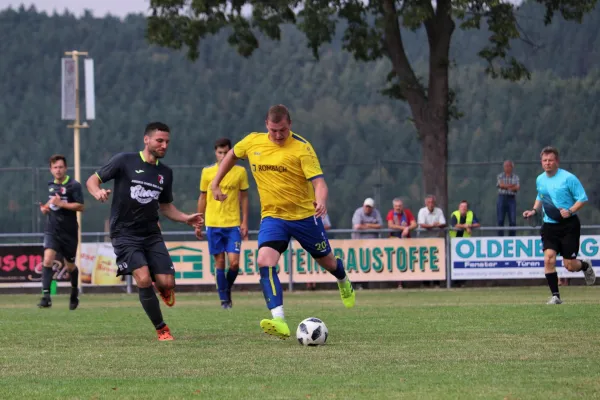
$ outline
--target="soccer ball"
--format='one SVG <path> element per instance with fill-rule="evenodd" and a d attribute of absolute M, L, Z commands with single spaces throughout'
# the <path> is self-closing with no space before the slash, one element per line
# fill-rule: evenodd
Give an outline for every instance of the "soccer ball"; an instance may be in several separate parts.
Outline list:
<path fill-rule="evenodd" d="M 296 334 L 298 341 L 301 345 L 308 346 L 316 346 L 323 345 L 326 343 L 328 336 L 328 329 L 323 321 L 313 316 L 302 321 L 298 326 Z"/>

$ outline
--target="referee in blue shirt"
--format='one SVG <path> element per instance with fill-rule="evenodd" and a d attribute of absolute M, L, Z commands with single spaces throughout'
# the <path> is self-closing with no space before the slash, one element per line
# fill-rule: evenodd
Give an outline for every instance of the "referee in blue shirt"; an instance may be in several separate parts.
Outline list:
<path fill-rule="evenodd" d="M 588 199 L 584 189 L 578 178 L 573 174 L 559 167 L 559 154 L 557 149 L 553 147 L 545 147 L 541 153 L 541 163 L 545 172 L 539 175 L 536 180 L 537 196 L 532 210 L 525 211 L 523 215 L 526 219 L 540 212 L 540 205 L 544 214 L 541 235 L 544 253 L 545 274 L 552 296 L 547 304 L 562 304 L 558 286 L 558 277 L 555 267 L 557 255 L 562 255 L 565 268 L 572 272 L 583 271 L 586 284 L 593 285 L 596 277 L 590 260 L 576 260 L 579 251 L 580 231 L 580 223 L 577 213 L 585 204 Z"/>

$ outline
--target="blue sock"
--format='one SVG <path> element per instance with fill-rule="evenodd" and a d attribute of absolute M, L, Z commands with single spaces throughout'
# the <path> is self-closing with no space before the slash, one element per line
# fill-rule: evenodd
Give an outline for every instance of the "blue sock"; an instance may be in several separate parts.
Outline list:
<path fill-rule="evenodd" d="M 230 290 L 231 289 L 238 275 L 239 270 L 238 269 L 234 270 L 230 269 L 229 268 L 226 275 Z"/>
<path fill-rule="evenodd" d="M 276 267 L 260 267 L 260 282 L 263 292 L 268 309 L 270 310 L 276 307 L 283 305 L 283 290 L 276 271 Z"/>
<path fill-rule="evenodd" d="M 336 270 L 332 272 L 331 273 L 339 280 L 343 280 L 346 276 L 346 272 L 342 261 L 340 258 L 336 258 L 337 264 Z"/>
<path fill-rule="evenodd" d="M 216 278 L 217 288 L 219 296 L 220 301 L 230 301 L 228 296 L 229 286 L 227 279 L 225 275 L 225 270 L 223 269 L 217 269 L 216 272 Z"/>

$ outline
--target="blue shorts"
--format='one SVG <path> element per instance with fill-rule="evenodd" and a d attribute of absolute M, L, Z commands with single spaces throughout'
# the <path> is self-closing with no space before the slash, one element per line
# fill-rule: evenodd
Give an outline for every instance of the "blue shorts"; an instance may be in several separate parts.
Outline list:
<path fill-rule="evenodd" d="M 207 227 L 206 231 L 209 248 L 209 253 L 212 255 L 220 254 L 225 252 L 230 253 L 240 254 L 241 244 L 242 239 L 240 229 L 239 227 L 222 228 L 212 227 Z"/>
<path fill-rule="evenodd" d="M 258 243 L 259 249 L 264 243 L 271 242 L 283 242 L 288 243 L 292 237 L 299 242 L 302 247 L 314 258 L 320 258 L 326 256 L 332 251 L 323 224 L 322 219 L 313 216 L 300 220 L 290 221 L 272 217 L 265 217 L 261 222 L 258 237 Z"/>

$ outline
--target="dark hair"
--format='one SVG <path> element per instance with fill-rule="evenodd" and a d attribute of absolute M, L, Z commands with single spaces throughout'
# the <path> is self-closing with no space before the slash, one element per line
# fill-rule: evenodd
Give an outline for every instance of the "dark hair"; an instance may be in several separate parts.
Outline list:
<path fill-rule="evenodd" d="M 227 147 L 230 149 L 232 148 L 232 144 L 229 138 L 220 138 L 215 141 L 215 145 L 214 146 L 215 150 L 220 147 Z"/>
<path fill-rule="evenodd" d="M 288 122 L 291 122 L 291 118 L 288 110 L 286 106 L 280 104 L 270 107 L 267 113 L 266 118 L 267 120 L 276 123 L 280 123 L 283 119 L 287 119 Z"/>
<path fill-rule="evenodd" d="M 543 155 L 554 154 L 556 159 L 558 160 L 559 158 L 559 153 L 557 148 L 551 146 L 547 146 L 543 148 L 540 154 L 540 158 L 541 157 L 545 156 Z"/>
<path fill-rule="evenodd" d="M 469 204 L 467 200 L 461 200 L 459 204 L 459 205 L 463 203 L 465 203 L 468 207 Z"/>
<path fill-rule="evenodd" d="M 157 131 L 169 132 L 170 134 L 170 128 L 165 124 L 161 122 L 151 122 L 146 126 L 145 130 L 144 135 L 150 135 L 154 132 Z"/>
<path fill-rule="evenodd" d="M 66 157 L 60 154 L 53 154 L 49 159 L 49 165 L 51 166 L 58 161 L 62 160 L 64 162 L 65 168 L 67 165 Z"/>

